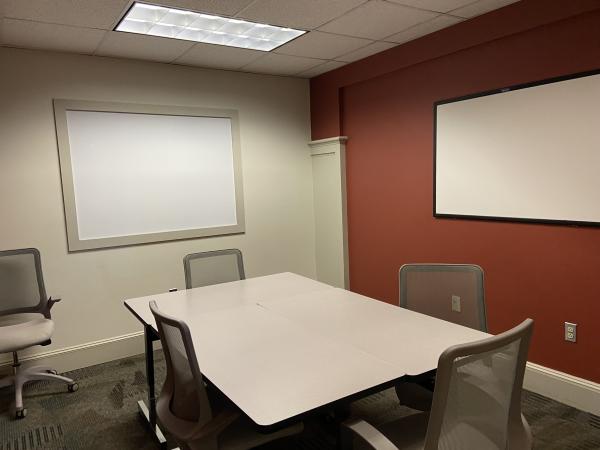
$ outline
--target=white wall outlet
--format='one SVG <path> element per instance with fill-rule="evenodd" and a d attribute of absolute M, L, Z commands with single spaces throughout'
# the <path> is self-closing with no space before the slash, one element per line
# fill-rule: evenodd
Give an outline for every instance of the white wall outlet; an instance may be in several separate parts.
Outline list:
<path fill-rule="evenodd" d="M 564 325 L 565 341 L 574 342 L 576 342 L 577 336 L 577 324 L 568 322 L 565 322 Z"/>
<path fill-rule="evenodd" d="M 460 296 L 454 295 L 452 295 L 452 311 L 457 312 L 461 312 L 461 300 Z"/>

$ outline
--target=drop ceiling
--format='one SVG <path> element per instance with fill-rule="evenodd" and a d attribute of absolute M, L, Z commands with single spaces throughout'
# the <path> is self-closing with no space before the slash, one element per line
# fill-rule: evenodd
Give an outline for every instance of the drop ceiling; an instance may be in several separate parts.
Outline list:
<path fill-rule="evenodd" d="M 518 0 L 155 0 L 145 2 L 275 25 L 306 30 L 306 34 L 269 52 L 230 47 L 112 31 L 133 1 L 127 0 L 0 0 L 0 46 L 40 49 L 103 56 L 138 59 L 201 67 L 310 78 L 425 35 L 513 3 Z"/>

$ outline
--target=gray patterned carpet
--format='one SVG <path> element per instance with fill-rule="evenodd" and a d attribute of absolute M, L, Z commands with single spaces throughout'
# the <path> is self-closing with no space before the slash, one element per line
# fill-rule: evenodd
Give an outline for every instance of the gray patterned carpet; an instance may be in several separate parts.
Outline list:
<path fill-rule="evenodd" d="M 45 382 L 34 383 L 27 386 L 24 401 L 29 413 L 24 420 L 15 420 L 12 415 L 13 389 L 9 388 L 0 389 L 0 450 L 28 450 L 32 449 L 73 450 L 94 449 L 127 450 L 148 450 L 158 448 L 151 439 L 138 415 L 136 402 L 145 395 L 144 359 L 142 355 L 74 371 L 69 373 L 80 385 L 79 391 L 69 394 L 63 385 Z M 523 411 L 533 429 L 536 449 L 561 450 L 585 450 L 600 449 L 600 418 L 574 409 L 536 394 L 525 392 L 523 402 Z M 306 423 L 305 432 L 299 437 L 265 446 L 262 450 L 335 450 L 335 445 L 331 428 L 324 419 L 317 418 Z M 356 402 L 352 407 L 352 412 L 366 418 L 374 425 L 412 413 L 410 409 L 400 406 L 393 391 L 385 391 Z M 157 383 L 159 387 L 164 375 L 164 367 L 161 356 L 157 353 Z"/>

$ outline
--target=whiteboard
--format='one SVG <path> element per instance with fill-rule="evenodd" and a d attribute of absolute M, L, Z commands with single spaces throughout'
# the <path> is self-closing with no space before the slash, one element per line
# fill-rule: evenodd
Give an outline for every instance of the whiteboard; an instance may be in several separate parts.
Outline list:
<path fill-rule="evenodd" d="M 234 135 L 236 131 L 235 114 L 203 110 L 155 107 L 83 102 L 78 104 L 54 102 L 59 105 L 57 117 L 64 121 L 63 142 L 59 139 L 61 155 L 61 171 L 68 173 L 62 178 L 70 249 L 75 250 L 222 234 L 243 231 L 243 211 L 241 207 L 241 184 L 237 179 L 241 174 Z"/>
<path fill-rule="evenodd" d="M 435 105 L 435 189 L 434 212 L 436 216 L 478 217 L 512 220 L 573 222 L 600 224 L 600 74 L 594 73 L 558 80 L 547 80 L 538 84 L 517 87 L 464 99 L 439 102 Z"/>

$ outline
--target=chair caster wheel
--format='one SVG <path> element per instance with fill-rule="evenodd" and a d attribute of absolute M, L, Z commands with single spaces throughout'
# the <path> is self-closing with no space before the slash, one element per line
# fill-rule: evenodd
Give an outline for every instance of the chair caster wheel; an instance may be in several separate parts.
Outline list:
<path fill-rule="evenodd" d="M 52 369 L 45 371 L 50 374 L 57 375 L 58 375 L 58 372 L 56 370 Z"/>
<path fill-rule="evenodd" d="M 21 409 L 17 409 L 15 415 L 17 419 L 22 419 L 26 417 L 27 413 L 27 409 L 23 408 Z"/>
<path fill-rule="evenodd" d="M 73 383 L 68 385 L 68 391 L 72 393 L 72 392 L 76 392 L 78 389 L 79 388 L 78 383 Z"/>

